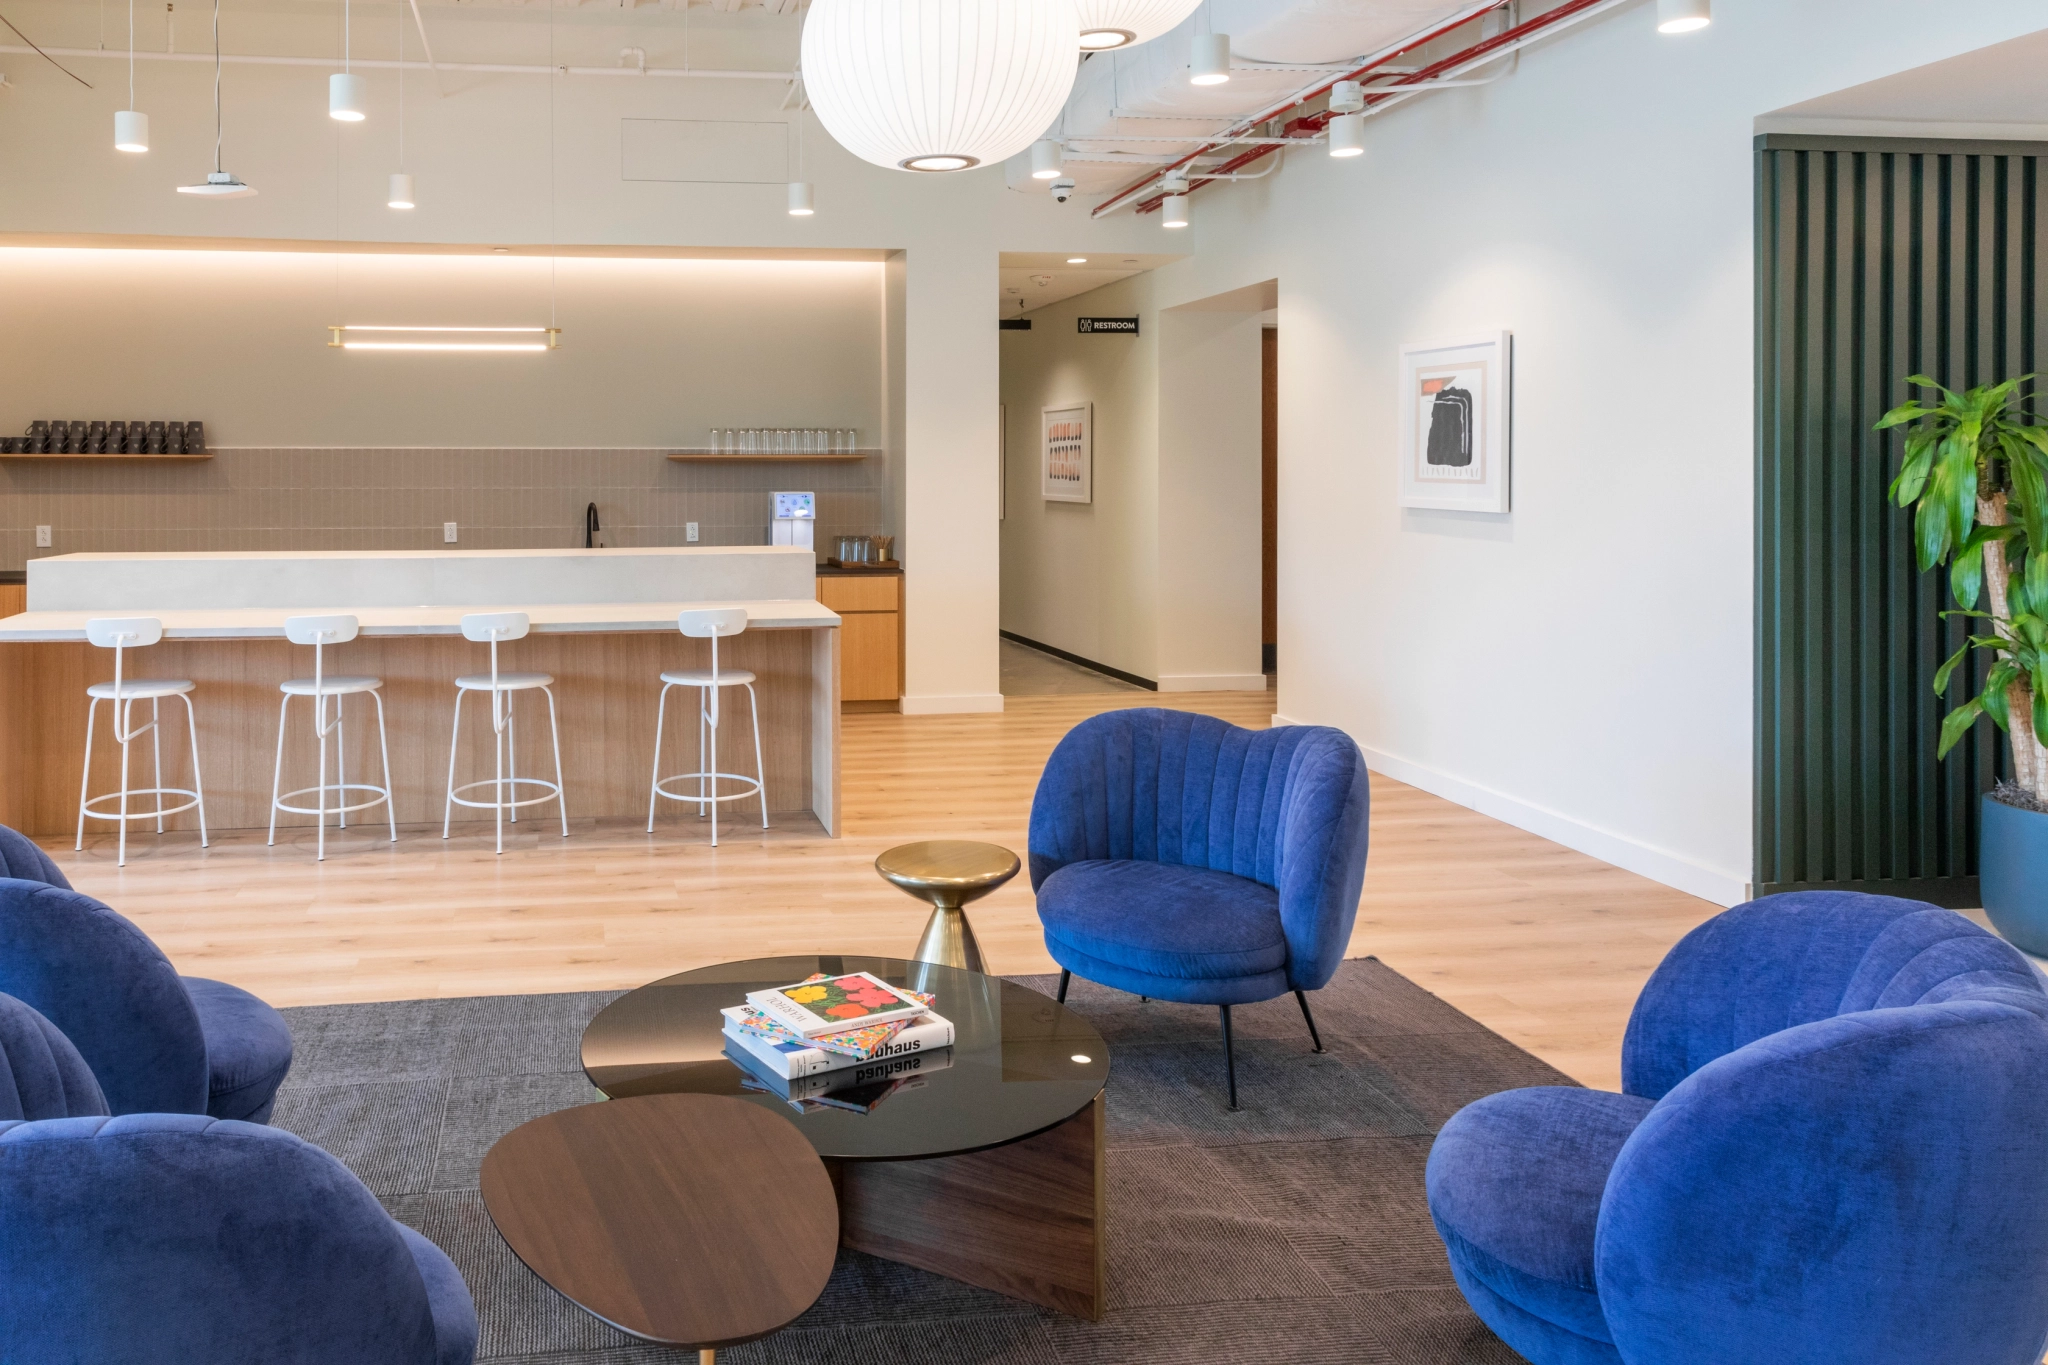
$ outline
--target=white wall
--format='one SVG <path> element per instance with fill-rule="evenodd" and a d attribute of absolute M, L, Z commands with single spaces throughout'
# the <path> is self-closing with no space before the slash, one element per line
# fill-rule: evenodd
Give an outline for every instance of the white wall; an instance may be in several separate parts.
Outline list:
<path fill-rule="evenodd" d="M 1008 450 L 1006 515 L 1002 536 L 1002 623 L 1005 630 L 1143 678 L 1157 679 L 1159 671 L 1159 314 L 1153 305 L 1154 277 L 1146 272 L 1034 311 L 1031 331 L 1001 331 L 1002 387 Z M 1046 502 L 1041 495 L 1041 410 L 1085 401 L 1094 404 L 1093 503 Z M 1075 318 L 1085 315 L 1140 317 L 1139 335 L 1078 334 Z"/>
<path fill-rule="evenodd" d="M 1158 680 L 1161 691 L 1262 690 L 1261 441 L 1262 313 L 1255 304 L 1249 311 L 1184 306 L 1159 313 Z"/>
<path fill-rule="evenodd" d="M 112 113 L 127 103 L 124 64 L 109 57 L 71 61 L 97 88 L 88 91 L 34 57 L 0 57 L 0 233 L 173 235 L 294 240 L 770 248 L 821 247 L 901 252 L 903 358 L 902 447 L 890 456 L 902 479 L 901 545 L 907 563 L 907 710 L 998 709 L 997 350 L 992 320 L 1000 250 L 1107 253 L 1155 244 L 1149 223 L 1088 221 L 1085 206 L 1007 192 L 999 166 L 953 178 L 872 169 L 838 150 L 809 120 L 805 176 L 817 185 L 818 216 L 791 220 L 780 184 L 692 184 L 622 179 L 622 118 L 789 119 L 780 83 L 447 74 L 442 97 L 420 73 L 407 76 L 407 167 L 418 175 L 419 208 L 407 215 L 383 207 L 385 175 L 397 168 L 397 77 L 369 70 L 370 120 L 348 127 L 325 118 L 325 68 L 228 67 L 224 78 L 225 166 L 259 189 L 256 199 L 206 203 L 172 193 L 212 167 L 211 66 L 143 63 L 136 103 L 152 117 L 153 151 L 131 158 L 111 149 Z M 613 66 L 622 44 L 645 46 L 651 65 L 692 65 L 787 69 L 795 61 L 795 26 L 695 10 L 687 17 L 661 7 L 554 9 L 552 33 L 540 6 L 427 8 L 438 59 Z M 338 52 L 338 11 L 229 10 L 222 17 L 226 50 L 320 55 Z M 7 16 L 50 45 L 95 47 L 99 11 L 52 0 L 25 0 Z M 364 3 L 354 13 L 357 57 L 395 56 L 397 7 Z M 200 12 L 179 12 L 178 49 L 197 52 L 209 41 Z M 161 15 L 138 6 L 144 46 L 162 48 Z M 0 298 L 5 331 L 35 323 Z M 108 13 L 110 46 L 125 40 L 124 15 Z M 580 418 L 597 404 L 572 394 L 562 408 Z M 269 358 L 236 368 L 258 386 Z M 426 443 L 426 422 L 391 439 Z M 117 317 L 119 296 L 92 302 Z M 584 327 L 574 344 L 596 345 Z"/>
<path fill-rule="evenodd" d="M 869 446 L 883 439 L 883 263 L 330 254 L 259 251 L 146 251 L 0 247 L 0 298 L 12 323 L 0 327 L 0 432 L 17 433 L 33 418 L 201 417 L 220 446 L 701 447 L 711 427 L 854 427 Z M 456 355 L 335 351 L 328 344 L 329 324 L 547 326 L 552 316 L 563 337 L 554 354 Z"/>
<path fill-rule="evenodd" d="M 1715 901 L 1741 899 L 1752 868 L 1752 118 L 1769 109 L 2040 27 L 2048 16 L 2033 0 L 1986 0 L 1931 9 L 1915 0 L 1719 0 L 1712 28 L 1684 39 L 1658 36 L 1651 5 L 1622 8 L 1522 57 L 1519 73 L 1489 88 L 1428 96 L 1369 123 L 1368 155 L 1347 163 L 1299 152 L 1269 181 L 1204 189 L 1193 198 L 1192 259 L 1158 272 L 1163 306 L 1278 276 L 1280 284 L 1280 708 L 1287 718 L 1346 727 L 1378 769 Z M 1398 509 L 1395 399 L 1398 347 L 1509 327 L 1517 337 L 1514 511 L 1503 517 Z"/>

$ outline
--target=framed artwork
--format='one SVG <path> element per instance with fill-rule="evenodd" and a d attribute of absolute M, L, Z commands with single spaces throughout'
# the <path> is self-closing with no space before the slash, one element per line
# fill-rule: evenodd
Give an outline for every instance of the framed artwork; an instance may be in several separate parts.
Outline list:
<path fill-rule="evenodd" d="M 1086 504 L 1092 502 L 1092 402 L 1042 409 L 1042 495 L 1045 500 Z"/>
<path fill-rule="evenodd" d="M 1512 334 L 1504 330 L 1479 338 L 1447 344 L 1402 346 L 1400 382 L 1400 505 L 1417 508 L 1503 513 L 1511 509 Z"/>

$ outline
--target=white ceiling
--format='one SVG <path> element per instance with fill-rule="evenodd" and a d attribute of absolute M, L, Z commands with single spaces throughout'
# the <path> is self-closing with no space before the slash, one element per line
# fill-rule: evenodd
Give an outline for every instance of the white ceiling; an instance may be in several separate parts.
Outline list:
<path fill-rule="evenodd" d="M 1069 253 L 1003 252 L 999 262 L 999 315 L 1010 318 L 1183 258 L 1175 254 L 1143 253 L 1070 253 L 1087 256 L 1085 265 L 1068 265 Z"/>
<path fill-rule="evenodd" d="M 1939 135 L 1958 137 L 2048 137 L 2048 29 L 2033 34 L 1906 71 L 1770 112 L 1757 120 L 1757 131 L 1886 136 Z"/>

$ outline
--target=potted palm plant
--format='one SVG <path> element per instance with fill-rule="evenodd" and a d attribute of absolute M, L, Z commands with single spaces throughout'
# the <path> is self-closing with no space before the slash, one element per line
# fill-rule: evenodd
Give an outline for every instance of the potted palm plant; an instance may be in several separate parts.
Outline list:
<path fill-rule="evenodd" d="M 1917 374 L 1906 383 L 1939 394 L 1939 401 L 1910 400 L 1884 415 L 1877 429 L 1906 428 L 1903 461 L 1888 495 L 1899 507 L 1914 509 L 1913 537 L 1918 564 L 1924 572 L 1946 563 L 1957 615 L 1978 623 L 1968 640 L 1935 673 L 1934 691 L 1945 696 L 1952 677 L 1974 652 L 1991 656 L 1981 689 L 1943 718 L 1938 753 L 1943 757 L 1987 715 L 2009 738 L 2014 776 L 1983 796 L 1979 867 L 1983 908 L 2001 934 L 2028 952 L 2048 955 L 2048 753 L 2041 738 L 2048 733 L 2048 426 L 2039 425 L 2019 394 L 2029 376 L 1955 393 Z"/>

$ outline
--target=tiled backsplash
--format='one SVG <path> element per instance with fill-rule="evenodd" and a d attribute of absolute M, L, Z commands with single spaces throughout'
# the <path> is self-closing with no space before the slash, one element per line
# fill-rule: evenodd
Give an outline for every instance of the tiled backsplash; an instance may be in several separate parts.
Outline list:
<path fill-rule="evenodd" d="M 772 491 L 809 490 L 817 494 L 816 544 L 826 550 L 836 534 L 889 533 L 883 459 L 814 463 L 674 462 L 659 450 L 591 449 L 229 448 L 207 461 L 0 461 L 0 569 L 20 569 L 30 557 L 67 552 L 429 548 L 443 545 L 443 522 L 459 523 L 459 549 L 580 547 L 587 503 L 596 501 L 605 536 L 616 547 L 686 544 L 686 522 L 699 522 L 701 545 L 766 543 Z M 53 527 L 52 547 L 35 549 L 35 526 Z"/>

